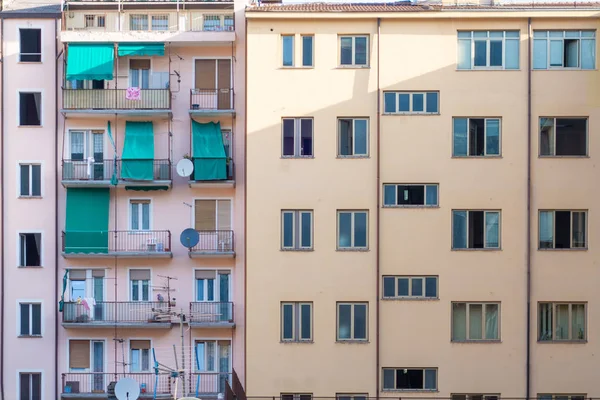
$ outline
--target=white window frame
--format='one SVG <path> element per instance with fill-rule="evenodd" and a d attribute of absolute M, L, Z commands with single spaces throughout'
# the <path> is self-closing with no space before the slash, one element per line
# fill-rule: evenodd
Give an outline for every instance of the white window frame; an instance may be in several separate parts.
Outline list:
<path fill-rule="evenodd" d="M 101 30 L 106 28 L 106 14 L 84 14 L 84 25 L 85 29 L 91 30 L 92 29 L 96 29 Z M 88 26 L 88 20 L 91 19 L 92 21 L 92 26 Z M 99 26 L 99 22 L 102 18 L 103 22 L 102 26 Z"/>
<path fill-rule="evenodd" d="M 103 160 L 106 156 L 106 142 L 105 144 L 106 137 L 105 133 L 107 133 L 102 129 L 70 129 L 69 132 L 68 148 L 65 150 L 69 160 L 76 162 L 87 162 L 87 158 L 93 157 L 94 153 L 94 135 L 102 135 Z M 72 134 L 74 133 L 83 134 L 83 143 L 84 147 L 83 154 L 83 160 L 72 160 Z"/>
<path fill-rule="evenodd" d="M 452 393 L 451 396 L 451 400 L 500 400 L 500 394 L 493 394 L 485 393 L 487 394 L 479 393 L 467 393 L 469 394 L 461 393 Z"/>
<path fill-rule="evenodd" d="M 542 301 L 538 303 L 538 342 L 546 343 L 547 342 L 587 342 L 588 338 L 588 302 L 550 302 Z M 568 330 L 569 328 L 568 338 L 564 339 L 556 338 L 557 314 L 556 310 L 558 306 L 568 305 L 569 313 Z M 542 339 L 540 325 L 541 311 L 540 309 L 542 305 L 547 305 L 551 304 L 552 316 L 551 314 L 552 322 L 552 337 L 549 339 Z M 579 306 L 583 305 L 584 309 L 584 339 L 573 338 L 574 334 L 572 331 L 573 325 L 573 305 Z"/>
<path fill-rule="evenodd" d="M 453 301 L 451 304 L 451 341 L 456 343 L 473 342 L 497 342 L 501 341 L 501 302 L 471 302 Z M 465 326 L 466 339 L 462 340 L 454 338 L 454 304 L 465 304 L 466 317 L 465 321 L 466 327 Z M 470 333 L 471 326 L 470 325 L 470 307 L 474 305 L 482 306 L 482 310 L 481 339 L 472 339 Z M 486 324 L 487 306 L 489 305 L 495 305 L 497 312 L 497 338 L 493 338 L 491 339 L 485 338 L 486 334 Z"/>
<path fill-rule="evenodd" d="M 44 257 L 43 231 L 18 231 L 17 234 L 17 261 L 18 259 L 17 267 L 22 268 L 30 268 L 43 267 L 44 261 Z M 40 258 L 40 265 L 28 266 L 21 264 L 26 264 L 26 259 L 21 261 L 21 251 L 22 241 L 26 234 L 35 234 L 33 235 L 40 234 L 40 248 L 39 252 Z M 26 247 L 26 240 L 25 245 Z"/>
<path fill-rule="evenodd" d="M 412 391 L 421 392 L 427 392 L 438 391 L 438 385 L 439 381 L 438 374 L 438 368 L 426 368 L 428 367 L 420 368 L 410 368 L 412 367 L 404 368 L 398 368 L 383 368 L 382 375 L 382 391 L 395 391 L 408 392 Z M 413 370 L 421 370 L 423 374 L 423 378 L 422 380 L 423 384 L 423 388 L 419 389 L 415 388 L 405 389 L 401 388 L 397 388 L 397 370 L 406 370 L 404 371 Z M 435 371 L 435 388 L 424 388 L 426 380 L 425 378 L 425 374 L 427 370 L 431 370 Z M 385 383 L 384 372 L 386 370 L 392 370 L 394 373 L 394 381 L 393 388 L 388 388 L 384 387 L 383 383 Z"/>
<path fill-rule="evenodd" d="M 17 188 L 18 197 L 23 198 L 39 198 L 43 197 L 42 186 L 43 181 L 43 177 L 42 162 L 19 162 L 18 175 L 19 175 L 18 184 L 18 190 Z M 32 173 L 33 166 L 39 166 L 40 170 L 39 195 L 32 195 L 33 182 Z M 21 173 L 21 167 L 25 166 L 28 168 L 28 175 L 29 183 L 28 181 L 29 193 L 27 194 L 21 193 L 21 185 L 23 177 Z"/>
<path fill-rule="evenodd" d="M 129 231 L 134 232 L 146 233 L 152 231 L 152 199 L 140 199 L 136 198 L 134 199 L 129 199 L 129 219 Z M 148 204 L 148 229 L 143 229 L 143 204 Z M 138 212 L 138 227 L 133 226 L 133 204 L 137 204 Z"/>
<path fill-rule="evenodd" d="M 31 375 L 40 375 L 40 394 L 39 399 L 44 400 L 44 390 L 45 386 L 44 379 L 44 370 L 26 370 L 16 370 L 17 376 L 17 398 L 21 400 L 21 390 L 22 392 L 21 383 L 21 375 L 30 375 L 29 380 L 30 390 L 28 396 L 28 400 L 34 399 L 32 389 Z"/>
<path fill-rule="evenodd" d="M 338 134 L 337 137 L 338 145 L 337 158 L 368 158 L 370 155 L 370 131 L 369 127 L 370 123 L 370 119 L 362 117 L 337 117 L 337 130 Z M 344 155 L 341 154 L 341 120 L 352 120 L 352 154 Z M 356 154 L 356 125 L 357 121 L 365 121 L 366 129 L 366 141 L 365 146 L 366 150 L 364 154 Z"/>
<path fill-rule="evenodd" d="M 519 70 L 521 61 L 520 52 L 521 48 L 520 44 L 520 30 L 485 30 L 465 31 L 459 30 L 457 35 L 458 43 L 462 40 L 470 40 L 470 49 L 471 53 L 470 55 L 471 63 L 469 69 L 463 68 L 458 68 L 458 70 Z M 490 38 L 490 32 L 502 32 L 502 66 L 490 66 L 491 54 L 491 50 L 490 41 L 497 41 L 501 38 Z M 519 42 L 519 68 L 506 68 L 506 40 L 513 40 Z M 475 66 L 475 41 L 486 41 L 486 66 Z M 486 32 L 487 36 L 486 38 L 474 37 L 474 32 Z M 507 32 L 518 32 L 519 37 L 511 37 L 507 38 Z M 460 33 L 470 33 L 470 39 L 460 37 Z"/>
<path fill-rule="evenodd" d="M 129 281 L 128 290 L 129 288 L 129 302 L 149 302 L 153 301 L 152 282 L 152 268 L 133 268 L 128 270 L 128 275 L 127 277 Z M 131 279 L 131 272 L 137 270 L 150 270 L 150 278 L 148 281 L 148 300 L 143 300 L 143 282 L 146 280 L 135 280 Z M 138 285 L 138 294 L 142 300 L 137 300 L 133 299 L 133 289 L 134 285 Z"/>
<path fill-rule="evenodd" d="M 485 209 L 487 210 L 477 209 L 452 209 L 452 250 L 457 250 L 461 251 L 468 250 L 470 251 L 475 250 L 500 250 L 502 247 L 502 214 L 501 210 Z M 471 212 L 484 212 L 483 221 L 484 224 L 483 229 L 483 239 L 484 247 L 478 248 L 468 247 L 469 241 L 469 221 Z M 463 248 L 459 248 L 455 247 L 454 242 L 454 212 L 467 212 L 466 225 L 466 235 L 465 239 L 467 247 Z M 498 213 L 498 247 L 486 247 L 487 232 L 486 227 L 486 217 L 488 213 Z"/>
<path fill-rule="evenodd" d="M 369 313 L 369 302 L 336 302 L 336 340 L 339 342 L 369 342 L 369 322 L 370 318 Z M 350 338 L 340 338 L 340 306 L 351 306 L 350 321 Z M 356 306 L 365 306 L 365 338 L 355 338 L 355 310 Z"/>
<path fill-rule="evenodd" d="M 549 70 L 553 69 L 560 70 L 587 70 L 592 71 L 597 68 L 597 53 L 594 57 L 594 64 L 593 68 L 582 68 L 582 50 L 581 43 L 582 39 L 587 40 L 593 40 L 595 49 L 597 46 L 597 39 L 596 30 L 594 29 L 552 30 L 534 30 L 532 38 L 535 44 L 536 39 L 537 41 L 546 40 L 546 68 L 534 68 L 532 62 L 532 70 Z M 568 67 L 564 66 L 564 40 L 578 40 L 578 67 Z M 563 66 L 551 66 L 550 60 L 551 58 L 551 41 L 562 41 L 563 55 Z M 577 32 L 580 34 L 576 37 L 567 37 L 565 32 Z M 562 32 L 562 37 L 550 37 L 550 32 Z M 592 32 L 594 36 L 582 36 L 582 32 Z M 545 36 L 536 36 L 536 32 L 541 33 L 545 33 Z"/>
<path fill-rule="evenodd" d="M 229 275 L 228 288 L 228 294 L 229 292 L 228 301 L 231 302 L 232 300 L 232 275 L 231 270 L 219 270 L 215 269 L 213 270 L 201 270 L 204 271 L 214 271 L 215 273 L 213 292 L 214 300 L 207 300 L 208 290 L 208 279 L 201 279 L 206 281 L 203 283 L 205 296 L 204 295 L 205 299 L 199 300 L 198 285 L 197 281 L 200 279 L 194 277 L 194 296 L 195 302 L 213 302 L 217 303 L 221 302 L 220 297 L 220 280 L 221 275 Z"/>
<path fill-rule="evenodd" d="M 314 118 L 310 117 L 283 117 L 282 120 L 281 145 L 281 150 L 282 158 L 314 158 Z M 284 120 L 294 120 L 294 155 L 284 155 Z M 310 120 L 312 129 L 311 134 L 311 155 L 306 155 L 302 154 L 304 149 L 301 146 L 301 126 L 302 120 Z"/>
<path fill-rule="evenodd" d="M 544 117 L 540 116 L 538 120 L 539 138 L 538 136 L 539 144 L 539 148 L 538 155 L 540 158 L 557 157 L 561 158 L 568 157 L 589 157 L 589 117 Z M 557 132 L 557 119 L 577 119 L 586 121 L 586 151 L 584 155 L 556 155 L 557 145 L 556 146 Z M 552 132 L 553 140 L 553 144 L 554 154 L 542 154 L 542 149 L 541 147 L 542 139 L 541 119 L 549 119 L 553 120 Z"/>
<path fill-rule="evenodd" d="M 31 89 L 29 90 L 17 91 L 17 102 L 18 108 L 17 119 L 18 121 L 17 126 L 22 128 L 43 127 L 44 125 L 44 109 L 45 111 L 43 100 L 44 102 L 44 91 L 40 89 Z M 24 125 L 22 124 L 20 112 L 21 108 L 21 94 L 40 94 L 40 110 L 39 115 L 40 125 Z"/>
<path fill-rule="evenodd" d="M 402 115 L 440 115 L 440 92 L 438 91 L 384 91 L 384 97 L 383 114 L 387 115 L 397 114 Z M 437 93 L 437 110 L 432 112 L 433 111 L 427 111 L 427 94 Z M 385 102 L 385 96 L 390 93 L 395 95 L 395 111 L 386 111 Z M 414 95 L 419 95 L 423 95 L 423 111 L 414 111 L 413 108 L 414 101 L 413 100 Z M 400 111 L 400 95 L 409 95 L 409 111 Z"/>
<path fill-rule="evenodd" d="M 234 215 L 233 213 L 234 209 L 233 198 L 221 197 L 204 198 L 200 197 L 201 198 L 194 198 L 193 209 L 192 208 L 193 216 L 193 226 L 195 226 L 195 221 L 196 209 L 195 211 L 196 204 L 196 200 L 209 201 L 213 201 L 215 204 L 215 231 L 219 231 L 219 216 L 218 218 L 219 205 L 218 203 L 222 201 L 229 201 L 230 207 L 229 215 L 230 217 L 230 229 L 227 230 L 233 230 L 234 222 Z"/>
<path fill-rule="evenodd" d="M 19 299 L 17 302 L 17 337 L 44 337 L 44 311 L 43 304 L 42 300 L 28 300 Z M 29 330 L 28 334 L 21 334 L 21 323 L 22 319 L 21 310 L 21 305 L 27 305 L 29 309 Z M 40 305 L 40 334 L 32 334 L 33 320 L 32 305 Z"/>
<path fill-rule="evenodd" d="M 431 300 L 439 299 L 439 276 L 435 275 L 424 275 L 418 276 L 414 275 L 384 275 L 382 278 L 382 299 L 425 299 L 423 300 L 433 299 Z M 436 284 L 436 296 L 426 296 L 426 278 L 435 278 Z M 409 284 L 408 288 L 409 296 L 399 295 L 398 292 L 398 281 L 402 279 L 408 279 Z M 384 283 L 386 278 L 390 279 L 390 278 L 394 279 L 394 296 L 386 296 L 384 290 L 385 286 Z M 414 279 L 422 279 L 422 295 L 412 295 L 413 281 Z"/>
<path fill-rule="evenodd" d="M 538 213 L 538 250 L 546 251 L 551 250 L 587 250 L 589 245 L 588 228 L 589 224 L 588 215 L 588 210 L 570 210 L 556 209 L 552 210 L 542 209 Z M 556 248 L 556 212 L 569 212 L 570 214 L 569 232 L 570 244 L 568 249 L 560 248 Z M 585 233 L 585 246 L 581 247 L 573 247 L 573 213 L 583 213 L 585 216 L 585 225 L 584 229 Z M 540 246 L 541 242 L 541 212 L 552 212 L 552 238 L 553 242 L 551 248 L 544 248 Z"/>
<path fill-rule="evenodd" d="M 300 36 L 301 50 L 301 63 L 300 67 L 305 68 L 314 68 L 315 62 L 315 35 L 313 34 L 301 34 Z M 307 37 L 311 38 L 312 47 L 311 58 L 311 64 L 309 65 L 304 65 L 304 51 L 305 53 L 304 44 L 304 38 Z"/>
<path fill-rule="evenodd" d="M 21 26 L 18 28 L 19 34 L 19 63 L 39 63 L 43 62 L 43 49 L 44 45 L 43 36 L 44 35 L 42 27 L 33 26 L 29 27 L 30 26 Z M 21 49 L 22 42 L 21 39 L 21 29 L 32 30 L 40 30 L 40 53 L 23 53 Z M 21 61 L 21 55 L 40 55 L 40 61 Z"/>
<path fill-rule="evenodd" d="M 313 302 L 281 302 L 280 312 L 281 326 L 280 328 L 281 342 L 313 342 L 313 321 L 314 317 Z M 303 318 L 302 310 L 303 306 L 309 306 L 310 310 L 310 338 L 303 338 L 301 334 L 302 330 L 302 316 Z M 284 335 L 285 328 L 284 319 L 284 306 L 292 306 L 292 338 L 285 338 Z"/>
<path fill-rule="evenodd" d="M 215 366 L 214 370 L 201 370 L 199 371 L 196 362 L 192 362 L 194 366 L 194 371 L 198 372 L 221 373 L 232 373 L 233 367 L 232 363 L 233 357 L 233 341 L 230 339 L 201 338 L 200 338 L 197 338 L 193 340 L 194 345 L 194 349 L 191 351 L 195 352 L 196 346 L 200 343 L 214 343 L 214 354 L 213 352 L 214 366 Z M 220 366 L 219 359 L 220 361 L 219 353 L 220 347 L 219 342 L 229 342 L 229 371 L 221 371 Z M 203 362 L 205 366 L 208 364 L 206 358 L 208 354 L 205 351 Z M 194 352 L 192 357 L 196 357 Z"/>
<path fill-rule="evenodd" d="M 383 207 L 386 208 L 439 208 L 439 184 L 427 183 L 422 184 L 412 183 L 407 184 L 399 183 L 392 183 L 388 184 L 383 184 Z M 424 204 L 398 204 L 398 186 L 423 186 L 423 194 Z M 394 187 L 394 195 L 395 199 L 394 204 L 385 204 L 385 189 L 390 186 Z M 427 204 L 427 187 L 435 187 L 437 195 L 436 196 L 436 204 Z"/>
<path fill-rule="evenodd" d="M 313 233 L 314 217 L 313 210 L 290 210 L 286 209 L 281 211 L 281 224 L 282 228 L 281 233 L 281 250 L 309 250 L 313 249 Z M 303 229 L 302 224 L 302 216 L 305 214 L 310 215 L 311 224 L 310 229 L 310 246 L 302 246 Z M 292 214 L 292 239 L 293 243 L 292 246 L 285 246 L 285 214 Z"/>
<path fill-rule="evenodd" d="M 152 358 L 151 354 L 152 346 L 152 339 L 140 339 L 136 338 L 134 339 L 129 339 L 129 372 L 133 373 L 142 372 L 150 372 L 152 369 Z M 133 340 L 138 341 L 146 341 L 150 342 L 150 349 L 136 349 L 131 347 L 131 343 Z M 134 357 L 133 350 L 138 351 L 138 359 L 137 361 L 139 366 L 139 370 L 135 370 L 132 368 L 134 364 L 132 363 Z M 143 358 L 142 354 L 144 351 L 148 351 L 148 368 L 146 369 L 143 368 L 143 361 L 142 363 Z"/>
<path fill-rule="evenodd" d="M 338 36 L 338 48 L 339 66 L 343 68 L 368 68 L 370 65 L 370 38 L 368 34 L 364 34 L 348 35 L 344 34 Z M 342 58 L 341 54 L 342 48 L 341 44 L 344 38 L 352 38 L 352 60 L 351 64 L 342 64 Z M 356 64 L 356 38 L 366 38 L 366 49 L 365 47 L 366 57 L 365 64 Z"/>
<path fill-rule="evenodd" d="M 368 210 L 337 210 L 337 230 L 336 245 L 338 250 L 367 250 L 369 247 L 369 214 Z M 350 237 L 351 243 L 349 247 L 340 247 L 339 243 L 340 233 L 340 215 L 346 213 L 351 213 L 351 235 Z M 355 219 L 357 213 L 362 213 L 366 214 L 366 244 L 364 247 L 356 246 L 354 242 L 355 230 Z"/>
<path fill-rule="evenodd" d="M 487 158 L 502 157 L 502 117 L 453 117 L 452 122 L 452 158 Z M 484 142 L 483 146 L 484 150 L 484 155 L 470 155 L 471 146 L 470 139 L 470 132 L 469 128 L 470 124 L 470 120 L 483 120 L 484 132 Z M 454 154 L 454 141 L 455 139 L 454 122 L 457 119 L 467 119 L 467 155 L 458 155 Z M 498 154 L 487 154 L 487 120 L 498 120 L 499 138 L 498 137 L 499 145 Z"/>
<path fill-rule="evenodd" d="M 231 32 L 235 31 L 235 19 L 233 14 L 229 14 L 227 13 L 223 14 L 217 13 L 206 13 L 202 15 L 202 31 L 213 32 Z M 207 16 L 214 17 L 218 17 L 219 23 L 218 29 L 206 30 L 205 27 L 205 21 L 207 21 Z M 225 24 L 226 17 L 230 17 L 233 22 L 233 25 L 231 25 L 231 29 L 226 29 L 227 27 Z"/>
<path fill-rule="evenodd" d="M 103 343 L 103 356 L 102 361 L 103 367 L 103 371 L 107 371 L 107 343 L 105 339 L 90 338 L 86 336 L 86 337 L 77 338 L 73 337 L 67 339 L 67 349 L 66 347 L 67 355 L 67 366 L 70 366 L 70 341 L 74 340 L 79 341 L 88 341 L 90 350 L 90 368 L 72 368 L 68 367 L 69 372 L 77 373 L 81 373 L 90 372 L 94 363 L 95 359 L 94 354 L 94 343 L 99 342 Z"/>

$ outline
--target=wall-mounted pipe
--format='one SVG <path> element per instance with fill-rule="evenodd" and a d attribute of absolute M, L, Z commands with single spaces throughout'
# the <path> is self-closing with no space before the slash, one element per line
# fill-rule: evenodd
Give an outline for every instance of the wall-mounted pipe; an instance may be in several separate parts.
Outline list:
<path fill-rule="evenodd" d="M 5 302 L 5 281 L 4 244 L 0 248 L 0 258 L 1 262 L 0 269 L 0 278 L 1 282 L 0 295 L 0 301 L 2 305 L 2 312 L 0 316 L 0 399 L 4 399 L 4 334 Z M 0 89 L 2 92 L 0 96 L 0 124 L 2 131 L 0 135 L 0 152 L 2 159 L 2 164 L 0 170 L 0 182 L 5 182 L 4 175 L 4 139 L 5 135 L 4 116 L 4 96 L 5 92 L 4 87 L 4 54 L 4 19 L 0 19 L 0 59 L 2 63 L 0 77 Z M 4 186 L 0 198 L 0 234 L 3 243 L 5 239 L 4 218 L 5 213 L 4 198 Z"/>
<path fill-rule="evenodd" d="M 528 18 L 528 74 L 527 83 L 528 87 L 527 100 L 527 130 L 528 134 L 527 153 L 527 226 L 526 230 L 527 234 L 526 246 L 527 280 L 527 293 L 526 316 L 527 316 L 526 329 L 526 395 L 525 393 L 526 400 L 529 400 L 530 395 L 531 375 L 530 357 L 531 355 L 531 266 L 531 190 L 531 167 L 532 159 L 531 155 L 532 145 L 532 100 L 531 96 L 532 90 L 532 69 L 531 61 L 532 55 L 531 22 L 531 18 Z"/>
<path fill-rule="evenodd" d="M 55 193 L 54 200 L 55 216 L 54 221 L 55 225 L 54 229 L 55 233 L 54 248 L 54 263 L 55 267 L 54 298 L 55 300 L 59 299 L 59 284 L 60 280 L 58 267 L 59 263 L 58 248 L 59 250 L 59 235 L 60 237 L 58 212 L 59 174 L 61 170 L 58 166 L 59 159 L 58 156 L 58 141 L 59 115 L 55 112 L 54 156 L 55 176 L 54 189 Z M 55 107 L 58 107 L 59 101 L 59 83 L 60 59 L 64 51 L 58 51 L 58 43 L 59 37 L 58 26 L 59 21 L 55 20 L 55 34 L 54 38 L 56 59 L 55 60 L 55 83 L 54 87 L 55 93 Z M 55 312 L 54 325 L 54 390 L 55 396 L 59 391 L 58 380 L 59 376 L 58 367 L 58 336 L 59 330 L 58 313 L 54 307 Z M 66 124 L 63 115 L 63 129 Z M 64 142 L 64 128 L 63 130 L 63 144 Z"/>
<path fill-rule="evenodd" d="M 375 384 L 376 392 L 376 399 L 379 399 L 380 365 L 380 286 L 379 282 L 380 278 L 380 215 L 381 187 L 380 180 L 381 156 L 380 152 L 381 114 L 380 72 L 380 45 L 381 23 L 381 18 L 377 18 L 377 43 L 376 47 L 377 59 L 376 74 L 377 92 L 376 141 L 377 154 L 376 155 L 377 162 L 376 173 L 376 263 L 376 375 L 376 380 Z"/>

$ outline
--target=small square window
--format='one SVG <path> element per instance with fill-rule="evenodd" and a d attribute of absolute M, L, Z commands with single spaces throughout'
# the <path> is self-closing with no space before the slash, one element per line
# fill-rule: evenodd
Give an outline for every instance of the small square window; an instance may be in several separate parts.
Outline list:
<path fill-rule="evenodd" d="M 19 95 L 20 108 L 19 121 L 19 126 L 41 126 L 41 115 L 42 110 L 41 97 L 41 93 L 37 93 L 21 92 Z"/>
<path fill-rule="evenodd" d="M 500 340 L 500 335 L 499 323 L 500 315 L 500 303 L 464 303 L 452 302 L 452 342 L 471 341 Z"/>
<path fill-rule="evenodd" d="M 309 302 L 283 302 L 281 305 L 281 339 L 285 342 L 301 342 L 312 341 L 312 313 L 313 305 Z"/>
<path fill-rule="evenodd" d="M 19 197 L 37 197 L 41 196 L 41 166 L 38 164 L 20 164 L 20 186 Z"/>
<path fill-rule="evenodd" d="M 452 210 L 452 249 L 500 249 L 500 211 L 468 210 Z"/>
<path fill-rule="evenodd" d="M 500 137 L 501 132 L 500 125 L 500 118 L 453 118 L 453 157 L 475 157 L 498 156 L 501 154 Z"/>
<path fill-rule="evenodd" d="M 358 35 L 356 36 L 340 36 L 340 65 L 345 66 L 368 66 L 368 36 L 364 35 Z"/>
<path fill-rule="evenodd" d="M 312 249 L 312 244 L 313 240 L 312 236 L 313 232 L 312 225 L 313 214 L 312 210 L 282 210 L 282 249 L 287 250 L 307 250 Z"/>
<path fill-rule="evenodd" d="M 41 336 L 41 304 L 37 303 L 19 303 L 20 311 L 20 336 Z"/>

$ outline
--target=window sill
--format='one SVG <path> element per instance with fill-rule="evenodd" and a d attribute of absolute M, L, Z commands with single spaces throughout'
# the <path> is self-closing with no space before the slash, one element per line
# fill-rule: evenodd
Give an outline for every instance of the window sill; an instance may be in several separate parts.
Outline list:
<path fill-rule="evenodd" d="M 414 392 L 418 393 L 421 392 L 432 393 L 436 393 L 440 391 L 437 389 L 382 389 L 382 392 Z"/>
<path fill-rule="evenodd" d="M 17 266 L 17 268 L 24 269 L 39 269 L 44 267 L 42 266 Z"/>
<path fill-rule="evenodd" d="M 539 155 L 538 158 L 543 159 L 554 159 L 556 158 L 561 159 L 565 158 L 578 159 L 587 159 L 592 158 L 588 155 Z"/>
<path fill-rule="evenodd" d="M 539 340 L 538 338 L 537 342 L 541 344 L 584 344 L 588 343 L 588 339 L 578 340 Z"/>
<path fill-rule="evenodd" d="M 337 248 L 336 251 L 341 252 L 366 252 L 371 251 L 367 248 Z"/>
<path fill-rule="evenodd" d="M 438 112 L 383 112 L 382 115 L 385 116 L 439 116 L 442 114 Z"/>
<path fill-rule="evenodd" d="M 279 158 L 287 160 L 288 159 L 313 159 L 316 157 L 312 156 L 282 156 Z"/>
<path fill-rule="evenodd" d="M 370 344 L 370 341 L 368 340 L 357 340 L 349 339 L 347 340 L 337 340 L 336 343 L 339 344 L 360 344 L 364 345 L 366 344 Z"/>
<path fill-rule="evenodd" d="M 338 69 L 370 69 L 370 66 L 368 65 L 339 65 L 335 68 Z"/>
<path fill-rule="evenodd" d="M 461 340 L 459 341 L 455 340 L 451 340 L 451 343 L 456 344 L 499 344 L 503 342 L 499 339 L 494 339 L 490 340 L 484 339 L 480 339 L 482 340 Z"/>
<path fill-rule="evenodd" d="M 413 209 L 417 208 L 422 209 L 438 209 L 441 207 L 438 205 L 387 205 L 383 204 L 382 208 L 399 209 Z"/>
<path fill-rule="evenodd" d="M 381 300 L 384 301 L 436 301 L 440 301 L 439 297 L 427 297 L 429 298 L 423 297 L 382 297 Z"/>
<path fill-rule="evenodd" d="M 280 344 L 314 344 L 314 340 L 280 340 Z"/>
<path fill-rule="evenodd" d="M 548 252 L 555 251 L 568 251 L 566 252 L 572 251 L 577 252 L 584 251 L 588 251 L 588 248 L 586 247 L 584 248 L 538 248 L 538 251 L 543 251 L 541 252 L 550 251 Z"/>
<path fill-rule="evenodd" d="M 41 335 L 18 335 L 18 338 L 22 338 L 37 339 L 42 338 L 44 337 L 40 334 Z"/>
<path fill-rule="evenodd" d="M 495 251 L 500 251 L 503 249 L 501 248 L 453 248 L 450 250 L 460 252 L 473 252 L 482 251 L 486 252 Z"/>
<path fill-rule="evenodd" d="M 278 69 L 282 70 L 311 70 L 315 68 L 314 66 L 283 66 Z"/>
<path fill-rule="evenodd" d="M 26 64 L 24 65 L 31 64 L 43 64 L 43 62 L 41 61 L 29 61 L 31 62 L 23 61 L 18 61 L 17 64 Z"/>
<path fill-rule="evenodd" d="M 301 249 L 290 248 L 290 249 L 283 248 L 279 250 L 283 252 L 313 252 L 314 250 L 313 248 Z"/>
<path fill-rule="evenodd" d="M 19 199 L 41 199 L 44 197 L 42 196 L 18 196 Z"/>
<path fill-rule="evenodd" d="M 482 71 L 491 72 L 489 71 L 496 72 L 520 72 L 521 70 L 520 68 L 516 69 L 509 69 L 501 67 L 474 67 L 469 69 L 461 68 L 462 69 L 456 68 L 455 72 L 465 72 Z"/>
<path fill-rule="evenodd" d="M 456 156 L 454 155 L 450 158 L 455 159 L 499 159 L 503 158 L 502 155 L 498 155 L 480 156 Z"/>
<path fill-rule="evenodd" d="M 43 128 L 43 125 L 17 125 L 18 128 Z"/>
<path fill-rule="evenodd" d="M 577 68 L 561 67 L 550 67 L 548 68 L 541 68 L 535 69 L 537 68 L 532 68 L 532 71 L 584 71 L 582 72 L 590 71 L 588 72 L 598 71 L 598 68 L 588 69 Z"/>
<path fill-rule="evenodd" d="M 368 155 L 337 155 L 336 159 L 368 159 L 371 157 Z"/>

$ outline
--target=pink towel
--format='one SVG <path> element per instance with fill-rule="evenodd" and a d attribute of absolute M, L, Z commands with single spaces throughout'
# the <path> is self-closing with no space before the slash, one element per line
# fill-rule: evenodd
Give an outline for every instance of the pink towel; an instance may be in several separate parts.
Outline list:
<path fill-rule="evenodd" d="M 126 91 L 126 99 L 129 100 L 140 100 L 141 98 L 141 92 L 140 88 L 136 87 L 128 87 Z"/>

